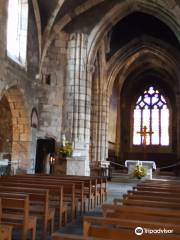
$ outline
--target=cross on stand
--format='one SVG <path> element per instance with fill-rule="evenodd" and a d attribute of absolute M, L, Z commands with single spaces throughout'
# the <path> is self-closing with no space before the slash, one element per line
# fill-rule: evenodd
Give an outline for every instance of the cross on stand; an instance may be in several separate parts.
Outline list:
<path fill-rule="evenodd" d="M 148 134 L 151 135 L 155 132 L 151 131 L 147 131 L 147 127 L 145 125 L 140 132 L 136 132 L 139 134 L 142 136 L 143 136 L 143 145 L 145 146 L 147 142 L 147 136 Z"/>
<path fill-rule="evenodd" d="M 143 137 L 143 159 L 145 160 L 149 159 L 147 157 L 146 147 L 147 141 L 147 136 L 150 135 L 150 136 L 155 133 L 152 131 L 147 131 L 147 126 L 144 125 L 141 129 L 141 131 L 137 132 L 141 136 Z M 151 170 L 147 167 L 147 169 L 145 170 L 149 171 Z M 151 171 L 151 179 L 152 177 L 152 169 Z M 141 164 L 142 166 L 142 161 Z"/>

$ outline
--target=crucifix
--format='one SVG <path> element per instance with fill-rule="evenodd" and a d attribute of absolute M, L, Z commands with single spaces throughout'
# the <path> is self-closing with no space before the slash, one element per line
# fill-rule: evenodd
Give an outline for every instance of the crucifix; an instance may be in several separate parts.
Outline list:
<path fill-rule="evenodd" d="M 155 132 L 149 131 L 147 131 L 147 127 L 145 125 L 140 132 L 136 132 L 139 134 L 143 137 L 143 145 L 145 146 L 147 143 L 147 136 L 148 134 L 151 135 Z"/>

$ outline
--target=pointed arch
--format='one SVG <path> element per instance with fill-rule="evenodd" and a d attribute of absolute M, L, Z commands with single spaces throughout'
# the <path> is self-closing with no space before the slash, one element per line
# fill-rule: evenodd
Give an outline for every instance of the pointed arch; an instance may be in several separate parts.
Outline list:
<path fill-rule="evenodd" d="M 180 22 L 180 18 L 177 18 L 177 17 L 173 11 L 173 8 L 171 9 L 168 8 L 168 5 L 163 4 L 162 1 L 150 2 L 148 1 L 146 2 L 138 0 L 133 0 L 135 1 L 124 1 L 115 5 L 101 20 L 94 28 L 91 32 L 88 41 L 88 64 L 92 65 L 93 64 L 95 60 L 96 54 L 100 46 L 101 42 L 100 40 L 103 39 L 107 32 L 109 32 L 112 28 L 114 26 L 122 19 L 126 16 L 136 11 L 146 13 L 151 15 L 157 18 L 167 25 L 174 33 L 179 41 L 180 43 L 180 27 L 179 29 Z M 176 5 L 176 14 L 178 13 L 180 17 L 180 7 Z"/>
<path fill-rule="evenodd" d="M 12 116 L 13 121 L 12 126 L 12 158 L 10 158 L 14 161 L 18 161 L 18 166 L 16 166 L 24 169 L 28 169 L 29 168 L 31 163 L 29 158 L 30 148 L 31 135 L 30 128 L 30 119 L 27 106 L 26 105 L 25 97 L 18 87 L 15 86 L 8 89 L 2 93 L 7 99 L 9 104 Z"/>

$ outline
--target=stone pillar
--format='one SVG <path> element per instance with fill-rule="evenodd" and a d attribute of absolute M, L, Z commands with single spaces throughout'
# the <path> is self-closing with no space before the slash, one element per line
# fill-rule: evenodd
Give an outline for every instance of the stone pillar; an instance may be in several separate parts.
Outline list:
<path fill-rule="evenodd" d="M 97 164 L 98 159 L 97 149 L 98 135 L 98 117 L 99 111 L 98 113 L 99 107 L 99 105 L 98 88 L 96 79 L 93 79 L 92 90 L 93 96 L 92 96 L 91 113 L 91 152 L 90 150 L 91 154 L 90 153 L 91 164 L 92 166 Z"/>
<path fill-rule="evenodd" d="M 73 158 L 70 160 L 71 164 L 67 164 L 67 166 L 72 166 L 72 162 L 73 160 L 77 167 L 77 171 L 72 171 L 72 168 L 66 170 L 68 174 L 83 175 L 89 175 L 89 155 L 90 133 L 90 116 L 91 94 L 91 73 L 90 73 L 86 63 L 87 61 L 87 35 L 80 33 L 74 33 L 70 35 L 68 44 L 67 53 L 67 67 L 65 87 L 64 118 L 63 125 L 64 133 L 69 141 L 73 141 Z"/>
<path fill-rule="evenodd" d="M 108 139 L 107 135 L 108 131 L 107 126 L 108 128 L 108 114 L 109 100 L 108 96 L 105 95 L 107 94 L 101 93 L 100 96 L 101 96 L 100 105 L 100 112 L 98 122 L 99 120 L 98 137 L 98 161 L 102 162 L 105 161 L 108 155 Z"/>
<path fill-rule="evenodd" d="M 108 131 L 108 114 L 109 102 L 109 98 L 106 94 L 100 93 L 99 93 L 95 91 L 95 96 L 93 97 L 92 112 L 92 120 L 91 125 L 92 123 L 91 130 L 91 151 L 92 163 L 91 161 L 92 166 L 97 164 L 99 161 L 98 165 L 103 164 L 106 159 L 108 156 L 108 135 L 107 137 Z M 94 95 L 94 90 L 93 93 Z"/>
<path fill-rule="evenodd" d="M 93 96 L 92 95 L 91 116 L 91 166 L 93 167 L 98 165 L 99 166 L 104 163 L 104 162 L 108 156 L 108 140 L 107 136 L 108 132 L 107 130 L 108 124 L 108 118 L 109 100 L 109 96 L 105 93 L 107 92 L 102 92 L 105 77 L 102 71 L 102 67 L 105 65 L 101 63 L 102 59 L 98 56 L 95 65 L 96 70 L 93 76 L 92 92 Z"/>

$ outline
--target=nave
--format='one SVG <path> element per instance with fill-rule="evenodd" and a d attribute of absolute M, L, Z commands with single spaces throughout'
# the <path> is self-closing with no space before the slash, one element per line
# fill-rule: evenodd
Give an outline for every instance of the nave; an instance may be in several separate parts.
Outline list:
<path fill-rule="evenodd" d="M 141 227 L 140 231 L 144 231 L 140 239 L 159 240 L 163 239 L 170 240 L 178 240 L 180 236 L 180 224 L 179 220 L 180 212 L 179 197 L 180 199 L 179 188 L 180 179 L 171 178 L 167 179 L 157 179 L 141 181 L 137 180 L 129 182 L 106 182 L 105 178 L 70 176 L 28 175 L 1 177 L 0 182 L 1 216 L 1 227 L 0 236 L 2 240 L 21 240 L 29 239 L 36 240 L 45 239 L 49 240 L 98 239 L 106 239 L 113 240 L 126 239 L 130 240 L 139 239 L 135 231 L 136 227 Z M 160 230 L 160 233 L 155 232 L 148 233 L 148 229 L 152 231 Z"/>

